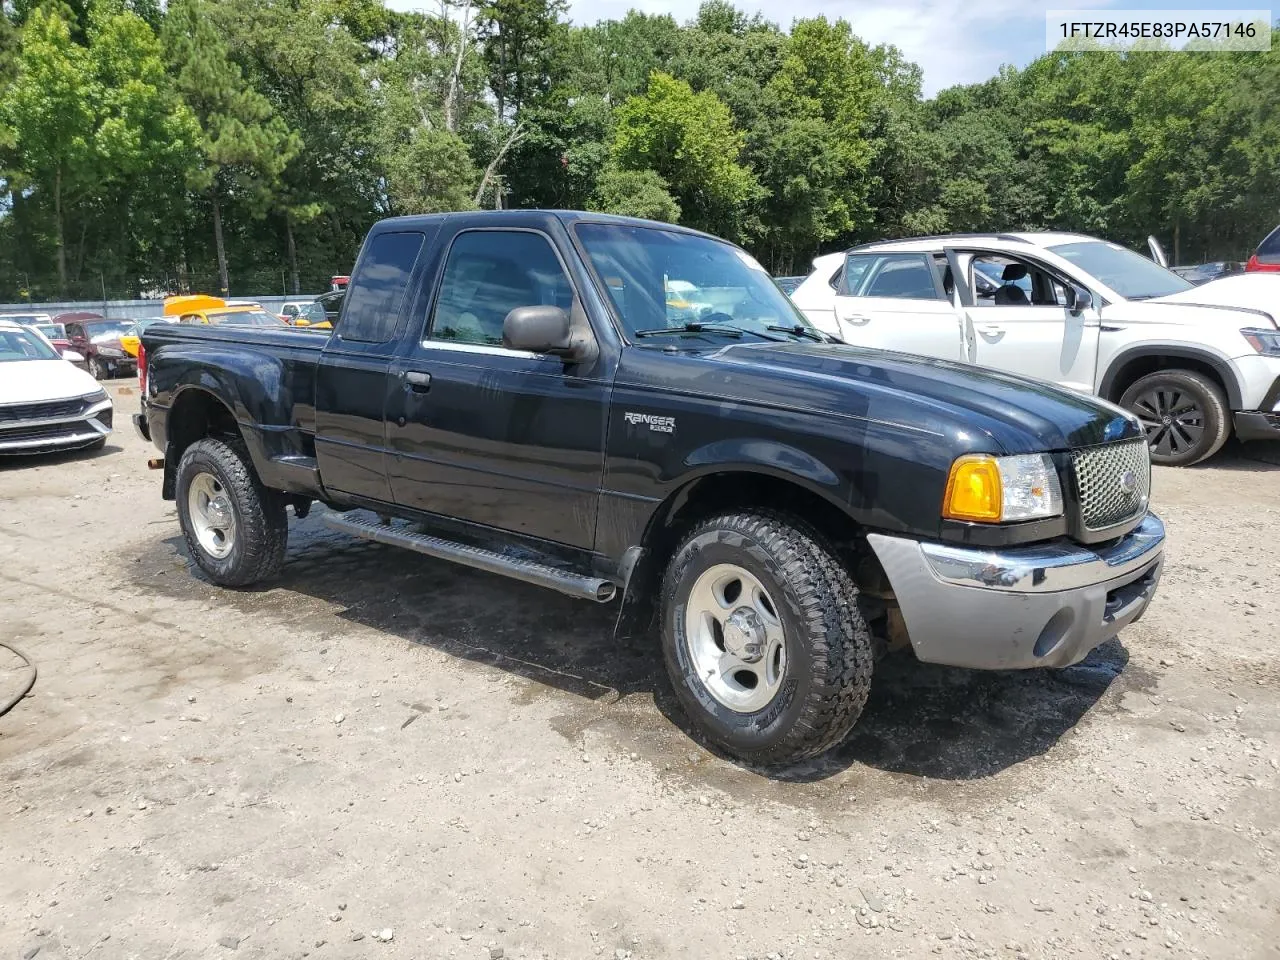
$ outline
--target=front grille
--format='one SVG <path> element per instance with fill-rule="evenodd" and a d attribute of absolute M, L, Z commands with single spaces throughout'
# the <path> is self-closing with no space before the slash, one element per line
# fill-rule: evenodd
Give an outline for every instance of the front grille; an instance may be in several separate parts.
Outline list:
<path fill-rule="evenodd" d="M 35 403 L 0 405 L 0 423 L 7 423 L 72 417 L 82 412 L 86 406 L 86 398 L 73 398 L 75 399 Z"/>
<path fill-rule="evenodd" d="M 1139 516 L 1147 506 L 1150 488 L 1150 461 L 1147 440 L 1139 439 L 1072 450 L 1073 465 L 1080 502 L 1080 515 L 1086 530 L 1097 531 L 1112 527 Z"/>

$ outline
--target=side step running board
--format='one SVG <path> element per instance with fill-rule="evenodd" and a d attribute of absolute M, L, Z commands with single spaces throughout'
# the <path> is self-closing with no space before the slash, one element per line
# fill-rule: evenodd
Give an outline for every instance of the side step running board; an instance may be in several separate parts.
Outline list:
<path fill-rule="evenodd" d="M 377 520 L 330 513 L 324 517 L 324 524 L 331 529 L 360 538 L 405 548 L 423 554 L 552 589 L 575 598 L 604 603 L 612 600 L 616 593 L 616 585 L 608 580 L 583 576 L 545 565 L 508 557 L 496 552 L 386 525 Z"/>

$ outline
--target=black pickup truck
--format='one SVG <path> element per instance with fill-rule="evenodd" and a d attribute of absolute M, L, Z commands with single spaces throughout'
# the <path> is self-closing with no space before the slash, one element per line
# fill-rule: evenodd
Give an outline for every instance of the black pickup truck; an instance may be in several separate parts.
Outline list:
<path fill-rule="evenodd" d="M 142 335 L 140 431 L 164 452 L 163 497 L 174 500 L 192 558 L 213 582 L 235 588 L 270 578 L 285 560 L 289 507 L 300 517 L 320 501 L 326 524 L 351 534 L 511 576 L 593 602 L 619 601 L 617 636 L 634 641 L 657 631 L 678 699 L 711 741 L 750 763 L 776 766 L 824 751 L 844 738 L 864 706 L 877 656 L 908 644 L 921 660 L 977 668 L 1059 667 L 1077 662 L 1144 612 L 1156 588 L 1163 556 L 1164 526 L 1148 509 L 1149 455 L 1140 425 L 1120 408 L 1043 383 L 946 362 L 843 346 L 809 325 L 749 254 L 718 239 L 679 227 L 585 213 L 499 210 L 392 219 L 376 224 L 362 247 L 336 329 L 328 336 L 304 331 L 153 325 Z"/>

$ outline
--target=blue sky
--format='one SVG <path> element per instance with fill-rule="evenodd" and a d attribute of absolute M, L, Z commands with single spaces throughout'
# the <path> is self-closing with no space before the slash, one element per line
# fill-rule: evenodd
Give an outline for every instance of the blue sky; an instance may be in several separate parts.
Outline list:
<path fill-rule="evenodd" d="M 831 18 L 844 17 L 852 22 L 857 32 L 870 43 L 893 42 L 923 68 L 926 95 L 956 83 L 978 82 L 994 74 L 1003 63 L 1024 66 L 1045 51 L 1045 12 L 1050 9 L 1156 9 L 1257 8 L 1264 3 L 1200 0 L 1199 4 L 1167 0 L 858 0 L 852 3 L 829 0 L 735 0 L 737 6 L 750 12 L 758 10 L 767 18 L 786 26 L 793 18 L 824 14 Z M 669 13 L 682 22 L 694 16 L 699 0 L 570 0 L 571 18 L 579 24 L 620 17 L 631 7 L 650 13 Z M 435 5 L 416 0 L 387 0 L 394 9 L 415 9 Z"/>

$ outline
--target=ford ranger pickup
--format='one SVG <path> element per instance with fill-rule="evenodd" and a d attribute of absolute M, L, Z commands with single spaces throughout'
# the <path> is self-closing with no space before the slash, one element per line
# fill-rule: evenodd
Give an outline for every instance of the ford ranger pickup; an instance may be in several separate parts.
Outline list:
<path fill-rule="evenodd" d="M 163 497 L 173 500 L 193 563 L 215 584 L 239 588 L 273 577 L 285 560 L 289 521 L 321 503 L 330 528 L 619 607 L 615 636 L 635 643 L 657 634 L 678 701 L 716 746 L 750 764 L 778 767 L 825 751 L 843 740 L 864 707 L 878 656 L 906 646 L 922 661 L 981 669 L 1062 667 L 1076 663 L 1145 612 L 1162 571 L 1164 527 L 1149 509 L 1150 451 L 1138 418 L 1113 405 L 1055 385 L 965 364 L 841 344 L 811 325 L 748 254 L 727 242 L 677 226 L 577 212 L 493 211 L 396 218 L 378 223 L 364 241 L 333 333 L 244 327 L 152 325 L 141 334 L 139 431 L 163 452 Z"/>

